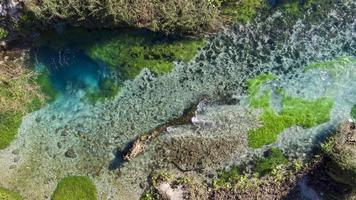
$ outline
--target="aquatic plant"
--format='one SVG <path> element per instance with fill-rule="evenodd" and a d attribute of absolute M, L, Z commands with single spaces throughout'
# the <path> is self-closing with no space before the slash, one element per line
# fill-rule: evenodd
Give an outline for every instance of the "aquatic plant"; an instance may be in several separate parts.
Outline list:
<path fill-rule="evenodd" d="M 3 200 L 22 200 L 22 197 L 17 193 L 4 188 L 0 187 L 0 199 Z"/>
<path fill-rule="evenodd" d="M 352 118 L 356 119 L 356 105 L 354 105 L 351 110 L 351 113 L 350 114 Z"/>
<path fill-rule="evenodd" d="M 314 100 L 306 100 L 299 98 L 287 96 L 280 88 L 278 92 L 282 97 L 281 105 L 283 109 L 278 113 L 273 110 L 270 105 L 270 101 L 272 90 L 269 89 L 261 91 L 261 86 L 267 81 L 273 79 L 273 75 L 266 75 L 264 74 L 248 81 L 249 90 L 248 91 L 250 103 L 253 108 L 258 108 L 263 110 L 260 119 L 263 125 L 262 127 L 248 132 L 249 144 L 252 148 L 259 148 L 267 144 L 270 144 L 276 141 L 278 135 L 287 128 L 297 125 L 305 128 L 309 128 L 328 121 L 330 117 L 330 112 L 334 102 L 328 98 L 321 98 Z M 257 91 L 263 93 L 260 95 Z"/>
<path fill-rule="evenodd" d="M 46 95 L 47 102 L 51 102 L 55 100 L 55 99 L 58 95 L 58 93 L 54 88 L 52 83 L 50 79 L 50 75 L 48 71 L 46 70 L 42 70 L 38 75 L 35 81 L 40 87 L 42 92 Z"/>
<path fill-rule="evenodd" d="M 228 188 L 233 186 L 233 185 L 237 184 L 243 174 L 243 169 L 239 166 L 234 166 L 227 170 L 223 170 L 219 172 L 218 173 L 218 177 L 212 181 L 213 187 L 217 188 L 222 187 Z"/>
<path fill-rule="evenodd" d="M 343 56 L 330 60 L 312 63 L 309 65 L 305 67 L 305 71 L 313 70 L 314 69 L 318 69 L 330 71 L 334 76 L 338 70 L 339 71 L 340 71 L 351 64 L 356 64 L 356 59 L 355 57 L 347 56 Z"/>
<path fill-rule="evenodd" d="M 78 176 L 68 176 L 70 177 L 63 178 L 58 184 L 52 196 L 52 200 L 76 200 L 80 199 L 91 200 L 96 200 L 97 198 L 97 193 L 95 185 L 92 182 L 88 177 Z"/>
<path fill-rule="evenodd" d="M 285 156 L 281 150 L 277 148 L 272 148 L 267 152 L 267 156 L 263 158 L 261 158 L 257 160 L 253 169 L 253 171 L 258 173 L 261 176 L 263 176 L 269 173 L 274 169 L 280 165 L 286 165 L 288 162 L 287 158 Z"/>
<path fill-rule="evenodd" d="M 93 58 L 101 60 L 110 65 L 110 66 L 121 73 L 119 74 L 128 79 L 134 78 L 143 68 L 147 68 L 159 75 L 168 72 L 172 70 L 174 61 L 180 61 L 187 62 L 193 58 L 201 47 L 205 44 L 204 40 L 190 39 L 167 39 L 162 41 L 162 38 L 151 33 L 146 35 L 121 33 L 120 35 L 107 41 L 97 43 L 94 46 L 87 49 L 88 55 Z"/>

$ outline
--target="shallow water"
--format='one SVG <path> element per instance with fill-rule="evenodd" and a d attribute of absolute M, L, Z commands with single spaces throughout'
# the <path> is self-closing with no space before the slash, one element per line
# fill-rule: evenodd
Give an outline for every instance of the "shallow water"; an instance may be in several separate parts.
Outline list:
<path fill-rule="evenodd" d="M 162 140 L 180 135 L 180 129 L 193 138 L 200 138 L 202 133 L 208 133 L 213 129 L 225 137 L 236 134 L 237 130 L 244 133 L 247 125 L 258 123 L 258 119 L 242 112 L 251 108 L 242 101 L 246 98 L 246 81 L 261 73 L 271 72 L 278 75 L 278 81 L 274 82 L 275 86 L 283 87 L 289 95 L 309 99 L 325 96 L 331 97 L 335 103 L 332 113 L 331 121 L 310 129 L 295 127 L 285 130 L 274 144 L 292 156 L 301 157 L 322 140 L 341 120 L 350 118 L 350 110 L 356 99 L 355 64 L 351 63 L 333 77 L 333 72 L 317 69 L 305 72 L 305 67 L 310 63 L 334 59 L 341 56 L 355 56 L 355 18 L 352 12 L 356 2 L 344 0 L 317 22 L 310 22 L 307 17 L 290 23 L 290 28 L 281 33 L 278 28 L 283 13 L 276 13 L 261 23 L 232 27 L 215 35 L 190 63 L 176 63 L 174 71 L 159 77 L 144 69 L 135 79 L 126 81 L 122 91 L 114 99 L 91 106 L 74 98 L 66 98 L 62 101 L 56 102 L 26 117 L 19 131 L 19 138 L 7 151 L 0 155 L 0 160 L 5 158 L 13 150 L 19 147 L 22 160 L 10 174 L 0 180 L 9 185 L 15 185 L 19 182 L 13 177 L 19 177 L 29 180 L 16 188 L 26 195 L 30 195 L 32 199 L 42 199 L 53 190 L 58 180 L 69 175 L 87 175 L 93 178 L 100 193 L 100 198 L 127 199 L 139 196 L 142 190 L 139 186 L 139 182 L 144 182 L 150 171 L 157 168 L 154 147 L 149 147 L 148 153 L 131 163 L 125 163 L 120 166 L 120 177 L 110 170 L 110 163 L 114 160 L 117 149 L 122 149 L 139 134 L 146 132 L 180 115 L 188 108 L 204 99 L 211 102 L 229 97 L 238 102 L 236 106 L 208 106 L 210 110 L 202 114 L 201 124 L 190 127 L 178 127 L 177 131 L 170 134 L 165 134 Z M 43 48 L 37 51 L 37 61 L 47 67 L 51 75 L 51 80 L 58 91 L 65 95 L 72 96 L 78 91 L 98 90 L 98 81 L 108 73 L 104 64 L 90 59 L 79 49 L 56 50 Z M 233 155 L 239 155 L 228 160 L 223 164 L 237 163 L 248 157 L 242 151 Z M 67 159 L 64 155 L 68 148 L 73 148 L 78 156 L 74 159 Z M 33 194 L 33 190 L 37 189 L 37 185 L 46 185 Z M 0 170 L 8 170 L 9 166 L 5 164 Z M 241 149 L 248 149 L 243 142 Z M 244 116 L 236 119 L 240 114 Z"/>

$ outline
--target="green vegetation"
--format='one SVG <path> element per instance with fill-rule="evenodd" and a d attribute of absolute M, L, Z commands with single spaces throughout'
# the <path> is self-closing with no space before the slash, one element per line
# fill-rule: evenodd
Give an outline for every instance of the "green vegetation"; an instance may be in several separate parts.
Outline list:
<path fill-rule="evenodd" d="M 15 63 L 11 61 L 7 61 L 5 64 L 0 66 L 0 149 L 6 148 L 16 136 L 17 132 L 22 120 L 22 117 L 28 113 L 36 110 L 40 108 L 44 103 L 44 96 L 39 87 L 35 82 L 34 79 L 36 79 L 36 75 L 29 70 L 19 64 Z"/>
<path fill-rule="evenodd" d="M 216 188 L 233 188 L 237 187 L 240 189 L 247 189 L 252 187 L 256 187 L 260 184 L 267 180 L 268 182 L 268 176 L 273 178 L 274 181 L 278 182 L 282 181 L 285 176 L 287 171 L 290 167 L 287 159 L 281 150 L 276 148 L 272 148 L 268 150 L 266 157 L 260 158 L 253 161 L 253 165 L 250 172 L 246 172 L 247 167 L 245 163 L 239 166 L 234 166 L 227 170 L 223 170 L 218 173 L 218 177 L 212 181 L 213 187 Z M 267 177 L 267 179 L 262 179 L 262 177 Z"/>
<path fill-rule="evenodd" d="M 267 8 L 268 6 L 267 1 L 263 0 L 245 0 L 241 1 L 231 0 L 226 0 L 221 3 L 221 12 L 222 16 L 230 18 L 234 21 L 241 22 L 245 23 L 250 21 L 253 17 L 255 17 L 259 9 Z"/>
<path fill-rule="evenodd" d="M 229 188 L 238 183 L 239 180 L 241 175 L 243 174 L 242 168 L 238 166 L 234 166 L 229 170 L 223 170 L 218 173 L 218 175 L 217 179 L 214 179 L 212 183 L 214 187 L 218 188 L 220 187 L 224 187 Z"/>
<path fill-rule="evenodd" d="M 4 188 L 0 187 L 0 200 L 22 200 L 22 198 L 18 193 L 8 190 Z"/>
<path fill-rule="evenodd" d="M 0 27 L 0 40 L 1 40 L 5 39 L 8 35 L 7 29 L 6 31 L 4 28 Z"/>
<path fill-rule="evenodd" d="M 113 97 L 120 91 L 120 87 L 119 86 L 116 82 L 111 79 L 105 79 L 99 82 L 99 91 L 87 91 L 85 98 L 87 100 L 91 103 L 95 103 L 95 102 L 103 100 L 107 98 Z"/>
<path fill-rule="evenodd" d="M 3 149 L 7 147 L 16 136 L 18 128 L 20 125 L 22 121 L 22 115 L 18 113 L 13 113 L 8 112 L 4 113 L 0 113 L 0 149 Z"/>
<path fill-rule="evenodd" d="M 158 193 L 151 189 L 151 190 L 145 192 L 141 195 L 140 200 L 156 200 L 160 199 L 160 195 Z"/>
<path fill-rule="evenodd" d="M 263 110 L 260 120 L 262 121 L 263 127 L 248 132 L 249 144 L 252 148 L 259 148 L 265 145 L 273 143 L 281 132 L 287 128 L 297 125 L 305 128 L 309 128 L 328 121 L 330 117 L 330 113 L 333 103 L 331 99 L 327 98 L 320 98 L 312 101 L 299 98 L 289 97 L 280 88 L 278 92 L 282 97 L 282 109 L 280 113 L 276 113 L 270 106 L 270 100 L 272 92 L 272 89 L 261 91 L 261 86 L 267 81 L 273 79 L 273 75 L 268 75 L 264 74 L 259 76 L 254 79 L 248 81 L 248 91 L 250 103 L 253 108 L 258 108 Z"/>
<path fill-rule="evenodd" d="M 352 118 L 356 119 L 356 105 L 354 105 L 351 110 L 351 114 L 350 112 Z"/>
<path fill-rule="evenodd" d="M 305 71 L 316 69 L 326 70 L 331 72 L 335 75 L 338 69 L 338 71 L 339 71 L 352 64 L 355 64 L 356 62 L 356 58 L 354 57 L 347 56 L 343 56 L 334 59 L 320 62 L 316 62 L 309 65 L 305 68 Z"/>
<path fill-rule="evenodd" d="M 214 4 L 207 0 L 170 0 L 163 2 L 158 2 L 154 0 L 128 1 L 112 1 L 90 0 L 44 0 L 42 1 L 30 0 L 25 2 L 27 10 L 31 12 L 38 19 L 43 23 L 51 23 L 60 20 L 73 25 L 80 25 L 89 27 L 108 28 L 132 27 L 143 28 L 147 28 L 153 31 L 161 31 L 167 33 L 198 33 L 211 28 L 215 23 L 218 12 L 218 8 Z"/>
<path fill-rule="evenodd" d="M 182 61 L 187 62 L 195 56 L 199 48 L 200 48 L 206 43 L 202 40 L 186 39 L 161 40 L 162 38 L 153 34 L 146 36 L 139 34 L 131 34 L 123 33 L 118 36 L 108 41 L 98 43 L 87 50 L 89 56 L 95 59 L 101 60 L 118 70 L 123 77 L 130 79 L 134 78 L 143 68 L 147 67 L 152 71 L 159 75 L 171 71 L 173 67 L 173 61 Z"/>
<path fill-rule="evenodd" d="M 71 176 L 63 179 L 58 183 L 57 187 L 52 196 L 52 200 L 96 200 L 97 198 L 97 193 L 95 185 L 92 182 L 88 177 L 76 176 Z"/>
<path fill-rule="evenodd" d="M 281 165 L 286 165 L 288 162 L 287 158 L 286 158 L 281 150 L 277 148 L 271 148 L 268 153 L 268 155 L 264 158 L 257 160 L 254 168 L 253 171 L 258 173 L 259 175 L 263 176 L 269 173 L 278 166 Z"/>
<path fill-rule="evenodd" d="M 43 71 L 39 73 L 35 81 L 40 87 L 42 92 L 46 95 L 47 101 L 47 102 L 51 102 L 55 100 L 55 99 L 58 95 L 58 93 L 54 88 L 51 81 L 49 76 L 49 72 L 45 70 L 43 70 Z"/>

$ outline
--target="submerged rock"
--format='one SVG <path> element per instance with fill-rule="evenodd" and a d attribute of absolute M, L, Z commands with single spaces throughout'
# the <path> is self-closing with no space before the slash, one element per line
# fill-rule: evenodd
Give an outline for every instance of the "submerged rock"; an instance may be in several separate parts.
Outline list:
<path fill-rule="evenodd" d="M 69 148 L 65 153 L 65 157 L 72 158 L 76 158 L 77 156 L 73 148 Z"/>

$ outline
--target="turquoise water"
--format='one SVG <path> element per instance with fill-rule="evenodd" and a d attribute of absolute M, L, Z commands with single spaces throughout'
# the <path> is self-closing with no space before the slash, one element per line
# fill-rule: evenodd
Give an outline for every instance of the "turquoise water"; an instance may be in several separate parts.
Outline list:
<path fill-rule="evenodd" d="M 19 132 L 18 144 L 23 164 L 12 171 L 17 175 L 1 178 L 0 180 L 16 180 L 18 175 L 30 182 L 18 188 L 23 194 L 32 195 L 39 185 L 45 185 L 50 181 L 49 188 L 45 187 L 37 194 L 40 199 L 51 192 L 60 178 L 74 174 L 87 175 L 94 179 L 102 199 L 121 199 L 121 197 L 138 197 L 141 193 L 140 183 L 146 181 L 150 171 L 170 164 L 159 159 L 153 146 L 148 146 L 145 154 L 140 155 L 135 162 L 121 164 L 121 160 L 115 158 L 114 153 L 121 155 L 121 150 L 138 135 L 149 131 L 182 114 L 185 110 L 203 99 L 211 102 L 222 97 L 230 97 L 237 102 L 246 98 L 245 84 L 247 79 L 252 78 L 261 73 L 276 73 L 280 79 L 272 83 L 274 87 L 281 87 L 291 96 L 306 99 L 313 99 L 326 96 L 332 99 L 334 103 L 330 121 L 310 129 L 292 127 L 282 132 L 273 146 L 281 147 L 288 155 L 302 158 L 313 147 L 319 144 L 324 135 L 330 134 L 340 121 L 349 119 L 351 109 L 356 102 L 356 74 L 355 62 L 344 65 L 336 65 L 337 72 L 332 68 L 316 68 L 308 71 L 304 70 L 310 63 L 331 60 L 344 56 L 355 57 L 356 49 L 354 29 L 355 23 L 348 9 L 335 6 L 335 10 L 324 17 L 322 22 L 308 24 L 308 20 L 295 22 L 290 30 L 285 31 L 285 36 L 278 31 L 280 15 L 275 15 L 254 26 L 236 27 L 220 32 L 210 40 L 205 48 L 190 63 L 177 63 L 173 71 L 157 78 L 149 70 L 143 70 L 135 79 L 126 82 L 117 99 L 92 106 L 69 97 L 59 105 L 53 104 L 25 118 Z M 198 115 L 194 126 L 173 127 L 158 140 L 158 146 L 175 156 L 180 154 L 169 149 L 169 144 L 181 141 L 182 149 L 190 142 L 183 138 L 201 139 L 215 137 L 217 141 L 223 137 L 227 139 L 239 136 L 235 143 L 243 143 L 235 148 L 239 156 L 229 157 L 234 163 L 248 158 L 243 150 L 248 150 L 248 146 L 244 146 L 246 129 L 259 125 L 254 117 L 255 110 L 251 111 L 249 106 L 237 103 L 237 105 L 209 106 Z M 88 91 L 100 92 L 100 82 L 110 76 L 110 72 L 104 63 L 91 59 L 79 48 L 71 46 L 58 49 L 44 46 L 33 51 L 38 70 L 46 69 L 55 89 L 66 97 L 84 96 Z M 69 148 L 76 152 L 76 158 L 69 158 L 64 155 Z M 120 166 L 120 177 L 108 170 Z M 211 145 L 209 152 L 219 152 Z M 10 160 L 0 154 L 0 159 Z M 335 18 L 335 12 L 342 18 Z M 222 149 L 229 145 L 221 145 Z M 169 160 L 169 155 L 163 159 Z"/>
<path fill-rule="evenodd" d="M 105 64 L 105 63 L 91 59 L 81 49 L 73 47 L 72 48 L 56 49 L 48 47 L 41 47 L 34 50 L 34 57 L 36 69 L 38 71 L 47 71 L 52 85 L 55 90 L 64 96 L 79 96 L 89 91 L 92 92 L 98 92 L 100 89 L 100 82 L 104 80 L 108 75 L 109 71 Z"/>

